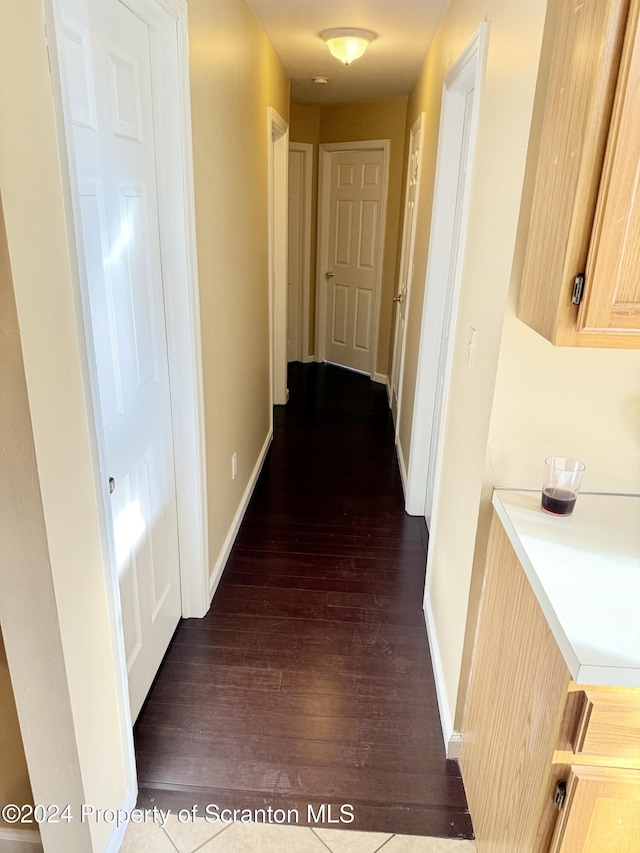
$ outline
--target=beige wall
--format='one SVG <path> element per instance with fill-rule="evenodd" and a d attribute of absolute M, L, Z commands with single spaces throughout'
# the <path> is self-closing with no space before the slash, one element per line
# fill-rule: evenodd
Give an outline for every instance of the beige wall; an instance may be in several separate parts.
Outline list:
<path fill-rule="evenodd" d="M 547 6 L 544 0 L 519 5 L 503 0 L 452 0 L 430 49 L 421 74 L 408 102 L 407 131 L 423 109 L 427 116 L 411 314 L 409 318 L 400 440 L 405 458 L 409 455 L 413 410 L 411 389 L 415 388 L 443 77 L 483 19 L 490 23 L 488 62 L 482 95 L 463 272 L 459 319 L 454 345 L 450 401 L 445 428 L 440 498 L 433 518 L 430 551 L 431 566 L 427 586 L 439 649 L 442 680 L 454 729 L 460 727 L 486 550 L 491 493 L 498 486 L 539 488 L 541 461 L 551 453 L 574 455 L 584 460 L 589 468 L 584 487 L 595 491 L 640 491 L 640 352 L 556 349 L 514 317 L 527 229 L 541 105 L 536 86 Z M 467 329 L 473 324 L 477 331 L 474 366 L 466 368 L 464 348 Z M 548 62 L 548 44 L 558 0 L 551 0 L 547 19 L 543 66 Z"/>
<path fill-rule="evenodd" d="M 402 404 L 400 439 L 405 460 L 409 458 L 413 408 L 412 390 L 415 386 L 441 103 L 444 76 L 471 38 L 481 21 L 488 20 L 490 27 L 486 74 L 481 96 L 477 142 L 470 198 L 466 250 L 463 266 L 458 326 L 453 347 L 450 401 L 446 420 L 440 498 L 432 519 L 428 592 L 440 657 L 441 681 L 451 719 L 459 723 L 456 713 L 467 620 L 468 603 L 486 447 L 504 315 L 511 272 L 546 4 L 545 0 L 517 3 L 506 0 L 452 0 L 429 50 L 420 77 L 410 97 L 406 128 L 410 128 L 422 110 L 426 113 L 422 179 L 419 204 L 411 314 L 408 320 L 404 388 L 408 390 Z M 464 347 L 467 330 L 472 324 L 477 331 L 473 369 L 466 367 Z"/>
<path fill-rule="evenodd" d="M 313 356 L 315 352 L 316 281 L 317 226 L 318 161 L 320 136 L 320 105 L 307 105 L 291 103 L 290 108 L 290 142 L 313 144 L 312 185 L 311 217 L 310 266 L 309 334 L 309 352 L 304 356 Z"/>
<path fill-rule="evenodd" d="M 391 347 L 393 296 L 395 291 L 398 244 L 398 235 L 403 195 L 403 167 L 405 151 L 405 131 L 407 108 L 407 97 L 384 100 L 349 104 L 312 106 L 292 105 L 292 141 L 311 141 L 319 118 L 318 144 L 384 139 L 390 139 L 389 185 L 384 253 L 376 372 L 388 376 L 391 356 Z M 315 307 L 315 294 L 316 274 L 314 253 L 312 259 L 311 292 L 311 302 Z"/>
<path fill-rule="evenodd" d="M 267 119 L 269 105 L 288 122 L 289 83 L 277 56 L 248 6 L 241 0 L 189 0 L 190 62 L 199 282 L 200 290 L 209 516 L 210 566 L 214 568 L 269 430 L 269 347 Z M 231 456 L 236 451 L 238 460 L 238 477 L 231 481 Z"/>
<path fill-rule="evenodd" d="M 640 352 L 610 349 L 556 348 L 515 317 L 523 267 L 546 89 L 542 82 L 538 87 L 526 169 L 524 190 L 507 309 L 505 317 L 483 479 L 482 490 L 458 708 L 458 725 L 470 665 L 491 514 L 490 498 L 494 487 L 540 488 L 542 459 L 550 455 L 567 455 L 583 460 L 587 467 L 584 483 L 585 491 L 640 493 Z M 554 32 L 553 23 L 560 0 L 550 0 L 541 65 L 541 81 L 547 80 Z"/>
<path fill-rule="evenodd" d="M 22 739 L 19 727 L 14 697 L 3 640 L 0 633 L 0 753 L 2 757 L 2 769 L 0 773 L 0 806 L 7 803 L 26 804 L 33 804 L 33 800 Z M 0 819 L 0 827 L 7 826 L 6 822 Z"/>
<path fill-rule="evenodd" d="M 13 688 L 11 681 L 3 638 L 0 630 L 0 757 L 0 806 L 7 803 L 29 804 L 33 802 L 22 738 L 19 726 Z M 17 327 L 14 298 L 3 217 L 0 209 L 0 380 L 2 384 L 1 399 L 5 402 L 10 384 L 8 373 L 16 357 L 17 334 L 9 332 Z M 15 396 L 11 394 L 10 406 L 16 407 Z M 0 827 L 7 826 L 5 822 L 0 818 Z M 3 467 L 5 484 L 7 479 L 6 471 Z M 6 432 L 2 430 L 3 438 L 6 442 Z M 4 521 L 0 520 L 0 530 Z M 4 519 L 5 525 L 9 519 Z"/>

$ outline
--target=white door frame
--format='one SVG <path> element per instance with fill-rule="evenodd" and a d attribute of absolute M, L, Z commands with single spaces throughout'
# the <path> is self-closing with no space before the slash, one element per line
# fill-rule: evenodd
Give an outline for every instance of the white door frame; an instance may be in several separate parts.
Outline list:
<path fill-rule="evenodd" d="M 336 153 L 357 150 L 383 150 L 382 214 L 379 223 L 378 245 L 380 254 L 374 306 L 373 329 L 373 342 L 369 375 L 373 378 L 376 370 L 379 330 L 379 322 L 384 254 L 384 243 L 386 232 L 386 220 L 388 193 L 390 139 L 380 139 L 338 143 L 320 144 L 319 149 L 319 177 L 318 181 L 319 193 L 317 269 L 316 282 L 316 348 L 315 361 L 324 363 L 326 354 L 327 294 L 327 280 L 325 274 L 328 269 L 330 202 L 331 156 Z"/>
<path fill-rule="evenodd" d="M 411 437 L 410 455 L 407 476 L 406 511 L 412 515 L 424 515 L 431 437 L 436 397 L 437 364 L 443 332 L 443 318 L 448 286 L 448 272 L 451 259 L 453 232 L 452 208 L 456 201 L 451 188 L 457 186 L 460 169 L 459 146 L 451 143 L 460 135 L 464 116 L 464 100 L 458 93 L 471 75 L 474 81 L 474 93 L 467 158 L 467 169 L 456 258 L 456 275 L 453 283 L 452 302 L 438 445 L 436 452 L 435 480 L 432 517 L 436 512 L 439 496 L 441 461 L 451 375 L 451 357 L 455 336 L 465 243 L 467 219 L 482 86 L 485 74 L 489 29 L 488 23 L 482 23 L 461 55 L 444 78 L 430 238 Z"/>
<path fill-rule="evenodd" d="M 288 253 L 288 170 L 289 132 L 288 123 L 270 106 L 268 112 L 268 169 L 269 253 L 269 303 L 271 382 L 270 397 L 271 425 L 273 429 L 273 406 L 286 404 L 288 399 L 287 380 L 287 305 Z"/>
<path fill-rule="evenodd" d="M 395 427 L 395 440 L 397 445 L 398 441 L 402 402 L 403 379 L 406 345 L 406 324 L 410 308 L 413 273 L 412 272 L 417 221 L 417 212 L 419 200 L 425 117 L 426 113 L 422 112 L 414 124 L 410 132 L 409 151 L 410 156 L 413 139 L 418 136 L 418 151 L 415 195 L 414 200 L 414 213 L 411 234 L 403 234 L 403 240 L 401 249 L 400 272 L 401 277 L 405 261 L 405 255 L 408 254 L 407 263 L 407 269 L 408 285 L 406 294 L 405 313 L 405 326 L 399 353 L 398 351 L 399 319 L 399 307 L 396 311 L 396 319 L 394 337 L 394 349 L 391 374 L 390 387 L 393 394 L 393 379 L 395 375 L 396 361 L 399 357 L 399 370 Z M 405 194 L 404 218 L 406 218 L 410 187 L 410 173 L 411 164 L 408 160 Z M 397 295 L 399 295 L 401 282 L 399 277 Z M 392 405 L 391 394 L 388 402 Z"/>
<path fill-rule="evenodd" d="M 299 317 L 300 321 L 299 352 L 301 362 L 306 363 L 313 361 L 313 357 L 309 352 L 310 289 L 312 196 L 313 162 L 313 144 L 305 143 L 289 142 L 290 151 L 300 152 L 303 158 L 302 201 L 303 216 L 300 229 L 302 237 L 301 263 L 302 267 L 301 286 L 301 297 L 299 301 Z"/>
<path fill-rule="evenodd" d="M 183 616 L 202 617 L 208 610 L 208 533 L 204 419 L 194 200 L 189 79 L 187 0 L 120 0 L 149 25 L 154 99 L 158 167 L 164 179 L 158 183 L 158 199 L 170 385 L 174 443 L 182 605 Z M 135 799 L 137 787 L 120 599 L 108 486 L 104 475 L 106 454 L 100 424 L 98 385 L 81 239 L 80 202 L 74 176 L 76 172 L 70 122 L 70 110 L 58 45 L 63 37 L 64 17 L 57 0 L 44 0 L 48 30 L 56 36 L 48 40 L 69 239 L 69 251 L 79 313 L 78 332 L 88 414 L 93 442 L 94 471 L 105 568 L 108 572 L 107 591 L 115 670 L 117 675 L 119 708 L 122 721 L 128 792 Z M 159 93 L 163 95 L 161 111 Z"/>

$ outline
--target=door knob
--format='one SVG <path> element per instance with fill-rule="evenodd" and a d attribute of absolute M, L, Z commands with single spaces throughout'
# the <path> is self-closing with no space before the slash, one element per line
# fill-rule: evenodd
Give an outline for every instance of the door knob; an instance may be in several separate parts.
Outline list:
<path fill-rule="evenodd" d="M 332 271 L 330 271 L 325 274 L 327 280 L 334 278 L 334 272 Z"/>

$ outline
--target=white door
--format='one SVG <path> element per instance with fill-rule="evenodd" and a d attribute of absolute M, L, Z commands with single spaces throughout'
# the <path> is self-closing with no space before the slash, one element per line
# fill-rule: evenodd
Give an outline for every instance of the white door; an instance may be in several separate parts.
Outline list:
<path fill-rule="evenodd" d="M 428 526 L 431 522 L 436 470 L 443 416 L 443 401 L 448 362 L 451 350 L 451 338 L 455 330 L 452 321 L 452 312 L 458 268 L 461 253 L 460 248 L 462 216 L 467 174 L 469 141 L 475 88 L 471 87 L 466 92 L 457 184 L 455 190 L 455 201 L 452 236 L 449 251 L 449 259 L 439 352 L 437 361 L 436 392 L 429 450 L 429 457 L 424 515 Z"/>
<path fill-rule="evenodd" d="M 304 155 L 302 151 L 289 150 L 289 175 L 288 194 L 289 198 L 288 219 L 288 285 L 287 324 L 287 362 L 301 361 L 300 338 L 303 254 L 302 250 L 303 228 L 303 175 Z"/>
<path fill-rule="evenodd" d="M 386 201 L 385 184 L 386 161 L 384 148 L 355 149 L 333 152 L 330 156 L 328 217 L 323 210 L 323 226 L 327 232 L 326 268 L 324 274 L 326 281 L 326 313 L 324 323 L 324 360 L 369 374 L 375 370 L 374 361 L 377 331 L 377 312 L 382 260 L 383 228 Z"/>
<path fill-rule="evenodd" d="M 404 219 L 398 292 L 394 300 L 396 304 L 396 314 L 394 348 L 391 389 L 391 405 L 393 418 L 397 433 L 399 425 L 399 414 L 404 357 L 405 326 L 410 300 L 410 294 L 414 271 L 414 254 L 416 227 L 416 213 L 418 200 L 423 132 L 423 113 L 411 129 L 406 184 Z"/>
<path fill-rule="evenodd" d="M 181 605 L 174 462 L 158 211 L 149 26 L 119 0 L 63 0 L 63 59 L 73 131 L 73 144 L 80 209 L 80 253 L 85 263 L 85 286 L 91 323 L 107 470 L 103 474 L 110 479 L 114 553 L 118 569 L 132 717 L 136 718 L 181 615 Z"/>

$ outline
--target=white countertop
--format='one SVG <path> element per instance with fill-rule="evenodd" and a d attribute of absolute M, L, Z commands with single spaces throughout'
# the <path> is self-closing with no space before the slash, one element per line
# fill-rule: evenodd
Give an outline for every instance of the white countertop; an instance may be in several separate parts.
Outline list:
<path fill-rule="evenodd" d="M 593 494 L 579 494 L 573 514 L 569 516 L 551 516 L 540 509 L 540 492 L 496 490 L 493 496 L 493 505 L 518 556 L 573 678 L 576 683 L 640 688 L 640 496 Z"/>

